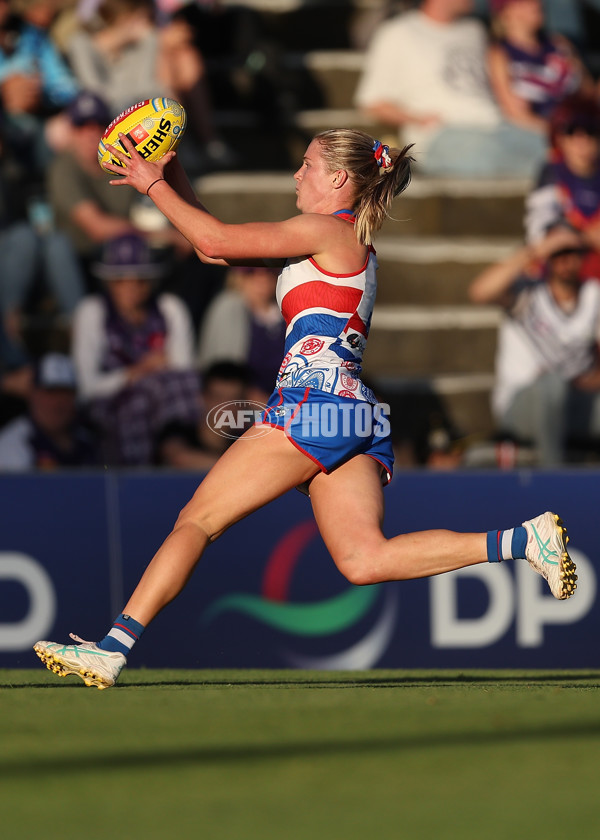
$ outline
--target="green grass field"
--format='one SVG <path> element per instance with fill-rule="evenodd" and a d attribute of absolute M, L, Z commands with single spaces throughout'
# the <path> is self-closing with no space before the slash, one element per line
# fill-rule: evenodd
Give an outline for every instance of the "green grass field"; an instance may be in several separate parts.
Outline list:
<path fill-rule="evenodd" d="M 0 671 L 0 836 L 5 840 L 39 838 L 201 838 L 303 840 L 361 840 L 365 838 L 451 838 L 455 840 L 594 838 L 600 833 L 600 797 L 597 792 L 600 757 L 600 672 L 438 672 L 164 671 L 130 670 L 115 688 L 105 691 L 86 688 L 77 678 L 60 679 L 40 668 L 34 671 Z"/>

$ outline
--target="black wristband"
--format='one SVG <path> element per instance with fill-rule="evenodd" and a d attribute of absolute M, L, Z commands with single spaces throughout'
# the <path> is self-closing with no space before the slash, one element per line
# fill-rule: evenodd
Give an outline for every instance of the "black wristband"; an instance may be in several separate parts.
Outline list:
<path fill-rule="evenodd" d="M 162 177 L 158 178 L 149 185 L 146 191 L 146 195 L 149 195 L 149 191 L 153 185 L 154 186 L 157 182 L 162 181 L 166 180 Z"/>

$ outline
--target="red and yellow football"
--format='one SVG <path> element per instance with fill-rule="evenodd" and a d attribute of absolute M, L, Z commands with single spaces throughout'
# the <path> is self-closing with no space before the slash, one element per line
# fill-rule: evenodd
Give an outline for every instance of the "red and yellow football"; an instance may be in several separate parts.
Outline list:
<path fill-rule="evenodd" d="M 98 162 L 104 170 L 104 163 L 112 163 L 120 167 L 120 163 L 107 148 L 109 144 L 125 151 L 119 140 L 119 134 L 122 133 L 129 138 L 140 155 L 149 161 L 159 160 L 165 153 L 176 148 L 184 133 L 186 125 L 186 114 L 183 106 L 173 99 L 161 97 L 142 101 L 126 109 L 111 122 L 103 134 L 98 147 Z"/>

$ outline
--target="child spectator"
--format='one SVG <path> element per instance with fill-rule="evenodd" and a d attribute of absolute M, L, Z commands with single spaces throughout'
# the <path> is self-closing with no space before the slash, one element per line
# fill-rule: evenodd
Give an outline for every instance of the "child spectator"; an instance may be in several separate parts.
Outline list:
<path fill-rule="evenodd" d="M 541 0 L 491 0 L 492 27 L 495 38 L 489 49 L 489 65 L 492 88 L 506 118 L 524 127 L 546 132 L 549 120 L 555 107 L 566 98 L 584 88 L 593 90 L 593 83 L 572 46 L 564 36 L 546 34 L 544 30 L 544 12 Z"/>
<path fill-rule="evenodd" d="M 78 374 L 80 395 L 87 405 L 90 418 L 101 434 L 104 463 L 127 465 L 149 465 L 153 462 L 157 433 L 170 421 L 194 422 L 197 415 L 197 375 L 193 369 L 194 334 L 190 316 L 183 302 L 175 296 L 159 292 L 155 284 L 163 272 L 161 266 L 153 261 L 146 242 L 139 236 L 128 234 L 106 242 L 102 260 L 94 267 L 103 284 L 102 293 L 85 297 L 75 312 L 73 328 L 73 355 Z"/>
<path fill-rule="evenodd" d="M 555 110 L 551 123 L 552 160 L 541 170 L 536 186 L 527 198 L 525 220 L 527 240 L 535 244 L 543 238 L 548 228 L 561 223 L 581 232 L 589 249 L 582 268 L 583 276 L 600 276 L 600 107 L 595 99 L 578 96 L 567 99 Z"/>

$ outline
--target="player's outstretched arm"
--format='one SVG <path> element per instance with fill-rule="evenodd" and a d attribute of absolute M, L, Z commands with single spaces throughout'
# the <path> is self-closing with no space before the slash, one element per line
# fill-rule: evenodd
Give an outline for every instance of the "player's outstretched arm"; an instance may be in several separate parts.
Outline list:
<path fill-rule="evenodd" d="M 149 196 L 165 216 L 189 241 L 204 261 L 222 264 L 246 264 L 250 261 L 320 254 L 341 236 L 339 222 L 330 216 L 315 214 L 303 214 L 281 222 L 255 222 L 233 225 L 224 223 L 212 215 L 196 200 L 191 203 L 174 189 L 165 176 L 165 169 L 174 160 L 174 152 L 170 152 L 154 163 L 144 159 L 125 135 L 119 136 L 126 153 L 113 146 L 109 147 L 112 154 L 120 161 L 120 165 L 106 164 L 106 168 L 120 177 L 109 182 L 115 186 L 128 185 Z M 174 173 L 180 185 L 181 173 Z"/>

